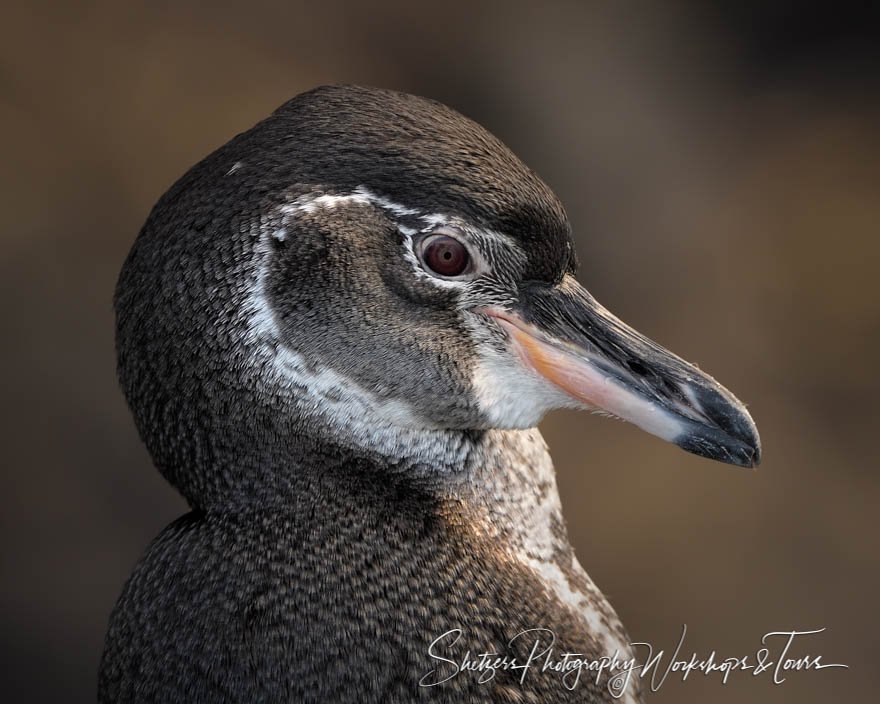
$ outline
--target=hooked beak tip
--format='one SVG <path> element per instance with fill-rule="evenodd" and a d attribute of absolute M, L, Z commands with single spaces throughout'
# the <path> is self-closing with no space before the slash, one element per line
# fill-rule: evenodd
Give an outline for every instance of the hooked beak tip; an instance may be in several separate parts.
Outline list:
<path fill-rule="evenodd" d="M 753 443 L 710 428 L 702 427 L 694 432 L 686 432 L 672 442 L 682 449 L 690 453 L 706 458 L 749 469 L 756 469 L 761 461 L 761 452 L 760 443 Z"/>
<path fill-rule="evenodd" d="M 755 468 L 761 463 L 761 444 L 757 428 L 745 406 L 726 389 L 709 377 L 704 377 L 697 382 L 685 383 L 681 385 L 690 404 L 699 416 L 686 426 L 682 434 L 673 442 L 689 452 L 727 463 L 747 468 Z"/>

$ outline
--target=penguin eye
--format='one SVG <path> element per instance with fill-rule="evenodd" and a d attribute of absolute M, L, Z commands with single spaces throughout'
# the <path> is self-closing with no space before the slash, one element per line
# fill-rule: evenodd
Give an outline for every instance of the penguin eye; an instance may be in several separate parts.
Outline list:
<path fill-rule="evenodd" d="M 423 262 L 430 271 L 444 277 L 456 277 L 471 271 L 471 260 L 469 252 L 462 242 L 446 234 L 436 234 L 425 239 L 421 248 Z"/>

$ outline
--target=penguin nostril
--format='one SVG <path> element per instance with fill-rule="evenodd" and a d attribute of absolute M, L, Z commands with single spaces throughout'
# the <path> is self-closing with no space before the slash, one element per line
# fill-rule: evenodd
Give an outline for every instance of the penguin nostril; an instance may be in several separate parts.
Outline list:
<path fill-rule="evenodd" d="M 638 361 L 634 360 L 627 361 L 627 366 L 632 373 L 638 376 L 643 377 L 647 375 L 648 371 L 644 365 Z"/>

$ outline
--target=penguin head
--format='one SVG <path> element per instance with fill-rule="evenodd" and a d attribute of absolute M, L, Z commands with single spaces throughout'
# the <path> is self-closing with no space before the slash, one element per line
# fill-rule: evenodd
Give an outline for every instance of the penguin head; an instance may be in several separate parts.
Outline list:
<path fill-rule="evenodd" d="M 758 433 L 743 406 L 714 380 L 623 324 L 595 301 L 575 279 L 576 257 L 565 210 L 550 189 L 491 133 L 442 104 L 393 91 L 332 85 L 300 95 L 190 169 L 157 203 L 123 267 L 116 294 L 119 374 L 139 430 L 160 469 L 197 506 L 208 496 L 251 493 L 306 450 L 400 458 L 405 444 L 418 457 L 422 439 L 442 437 L 447 444 L 488 430 L 532 428 L 550 408 L 580 407 L 607 411 L 698 454 L 742 465 L 753 466 L 759 459 Z"/>

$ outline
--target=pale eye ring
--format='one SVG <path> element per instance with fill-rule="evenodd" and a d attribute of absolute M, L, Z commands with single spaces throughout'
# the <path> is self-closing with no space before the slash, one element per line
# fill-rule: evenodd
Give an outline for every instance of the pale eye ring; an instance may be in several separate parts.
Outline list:
<path fill-rule="evenodd" d="M 436 275 L 445 278 L 456 278 L 471 273 L 473 269 L 473 261 L 467 247 L 459 240 L 447 233 L 441 232 L 430 235 L 423 240 L 420 246 L 421 261 L 427 270 Z"/>

